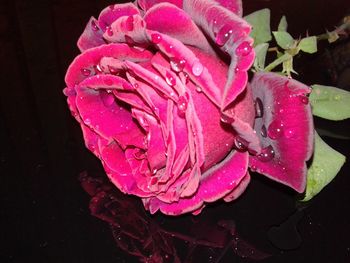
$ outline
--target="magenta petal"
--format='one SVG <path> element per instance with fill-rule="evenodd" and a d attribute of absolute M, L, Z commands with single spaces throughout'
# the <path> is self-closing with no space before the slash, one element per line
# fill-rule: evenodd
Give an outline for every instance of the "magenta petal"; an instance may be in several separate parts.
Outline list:
<path fill-rule="evenodd" d="M 246 189 L 249 184 L 251 178 L 249 172 L 247 172 L 247 173 L 243 179 L 241 181 L 236 188 L 235 188 L 223 198 L 225 202 L 230 202 L 236 200 L 239 196 L 243 195 L 242 194 Z"/>
<path fill-rule="evenodd" d="M 164 214 L 173 215 L 177 215 L 197 210 L 206 202 L 213 202 L 229 194 L 240 183 L 247 173 L 248 161 L 248 154 L 235 151 L 232 151 L 221 163 L 213 167 L 203 174 L 201 180 L 198 191 L 190 198 L 183 198 L 176 202 L 168 204 L 154 198 L 149 199 L 149 205 L 153 211 L 157 211 L 159 208 Z"/>
<path fill-rule="evenodd" d="M 196 25 L 192 20 L 190 16 L 181 9 L 171 4 L 167 3 L 161 3 L 149 9 L 145 15 L 144 19 L 147 24 L 147 29 L 153 30 L 165 34 L 169 36 L 177 39 L 184 44 L 196 47 L 202 50 L 207 53 L 215 54 L 207 40 L 200 29 Z"/>
<path fill-rule="evenodd" d="M 216 105 L 221 105 L 221 92 L 213 80 L 213 79 L 207 68 L 203 66 L 203 65 L 193 52 L 179 41 L 168 36 L 163 34 L 148 30 L 148 36 L 151 42 L 153 36 L 155 35 L 160 38 L 160 41 L 155 44 L 161 51 L 164 54 L 169 58 L 184 59 L 186 62 L 183 68 L 183 71 L 190 76 L 191 80 L 201 87 L 203 93 Z"/>
<path fill-rule="evenodd" d="M 102 36 L 103 35 L 103 31 L 99 28 L 97 20 L 93 17 L 91 17 L 77 43 L 78 49 L 82 52 L 90 48 L 99 46 L 105 43 Z"/>
<path fill-rule="evenodd" d="M 165 3 L 169 3 L 174 5 L 178 7 L 178 8 L 182 8 L 182 4 L 183 0 L 139 0 L 137 1 L 140 7 L 145 11 L 146 11 L 152 7 L 158 4 Z"/>
<path fill-rule="evenodd" d="M 99 144 L 100 136 L 83 123 L 81 123 L 81 127 L 83 134 L 85 145 L 93 154 L 99 158 L 100 158 Z"/>
<path fill-rule="evenodd" d="M 148 197 L 152 195 L 143 191 L 136 186 L 136 183 L 132 173 L 130 165 L 127 161 L 123 150 L 119 147 L 117 143 L 113 142 L 108 144 L 105 140 L 104 142 L 100 142 L 99 148 L 101 153 L 101 158 L 103 162 L 104 168 L 108 176 L 114 185 L 118 186 L 118 189 L 125 193 L 137 195 L 141 197 Z"/>
<path fill-rule="evenodd" d="M 131 144 L 137 147 L 143 148 L 143 139 L 144 135 L 133 120 L 130 112 L 114 98 L 114 95 L 103 90 L 99 91 L 84 87 L 77 87 L 77 97 L 76 104 L 82 119 L 86 125 L 95 130 L 98 134 L 107 139 L 115 139 L 124 147 Z M 96 82 L 100 82 L 100 78 L 93 77 Z"/>
<path fill-rule="evenodd" d="M 307 167 L 305 162 L 311 157 L 313 149 L 313 123 L 312 119 L 311 108 L 305 96 L 312 90 L 302 83 L 274 73 L 260 73 L 255 75 L 251 85 L 258 110 L 258 118 L 256 119 L 254 127 L 260 137 L 262 144 L 264 148 L 259 156 L 251 156 L 250 161 L 250 167 L 258 172 L 267 176 L 272 179 L 289 186 L 299 192 L 303 192 L 305 188 Z"/>
<path fill-rule="evenodd" d="M 106 57 L 110 57 L 115 58 L 122 60 L 127 59 L 133 61 L 146 61 L 152 59 L 152 53 L 146 50 L 142 52 L 132 48 L 125 44 L 111 44 L 107 45 L 104 45 L 86 50 L 85 52 L 76 57 L 69 67 L 65 77 L 65 81 L 68 87 L 73 87 L 78 84 L 85 79 L 94 74 L 92 68 L 97 65 L 98 65 L 102 58 Z"/>
<path fill-rule="evenodd" d="M 106 31 L 106 27 L 109 26 L 120 17 L 125 16 L 139 15 L 140 13 L 138 9 L 134 4 L 130 3 L 125 3 L 127 4 L 116 4 L 105 8 L 100 14 L 98 19 L 99 21 L 99 25 L 103 31 Z"/>
<path fill-rule="evenodd" d="M 212 40 L 225 52 L 231 56 L 231 62 L 228 73 L 228 76 L 222 101 L 220 106 L 224 110 L 245 88 L 247 81 L 247 69 L 252 65 L 255 56 L 252 46 L 253 41 L 249 36 L 251 27 L 246 21 L 215 1 L 202 0 L 192 1 L 186 0 L 188 1 L 184 1 L 184 10 L 189 13 L 197 25 L 199 25 Z M 223 3 L 228 1 L 218 1 Z"/>

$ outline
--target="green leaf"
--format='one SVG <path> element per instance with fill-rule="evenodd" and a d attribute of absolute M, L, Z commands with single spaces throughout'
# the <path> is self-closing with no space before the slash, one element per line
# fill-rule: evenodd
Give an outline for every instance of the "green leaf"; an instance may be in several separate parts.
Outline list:
<path fill-rule="evenodd" d="M 280 47 L 284 49 L 288 49 L 292 48 L 295 42 L 295 41 L 291 35 L 287 32 L 281 31 L 274 31 L 273 34 L 275 38 L 277 43 Z"/>
<path fill-rule="evenodd" d="M 298 48 L 304 52 L 309 53 L 313 53 L 317 52 L 317 40 L 316 36 L 310 36 L 312 37 L 308 37 L 301 39 L 301 41 L 299 43 Z"/>
<path fill-rule="evenodd" d="M 278 31 L 285 31 L 285 32 L 287 31 L 287 27 L 288 27 L 287 21 L 285 16 L 282 16 L 282 17 L 279 23 L 278 27 Z"/>
<path fill-rule="evenodd" d="M 313 161 L 308 171 L 307 176 L 307 183 L 305 195 L 304 199 L 301 201 L 307 201 L 319 193 L 325 186 L 331 182 L 340 170 L 346 159 L 345 156 L 333 149 L 323 141 L 319 135 L 315 132 L 315 141 Z"/>
<path fill-rule="evenodd" d="M 342 120 L 350 118 L 350 92 L 335 87 L 329 86 L 317 85 L 313 85 L 312 88 L 313 88 L 309 98 L 310 102 L 312 106 L 313 115 L 330 120 Z"/>
<path fill-rule="evenodd" d="M 269 45 L 268 43 L 262 43 L 258 45 L 254 48 L 255 50 L 255 54 L 256 54 L 254 63 L 254 67 L 257 71 L 261 71 L 264 69 L 265 65 L 266 56 Z"/>
<path fill-rule="evenodd" d="M 271 35 L 270 24 L 270 10 L 266 8 L 265 9 L 259 10 L 252 13 L 244 17 L 247 22 L 253 26 L 250 36 L 254 39 L 254 46 L 257 46 L 258 44 L 270 41 L 272 39 Z"/>

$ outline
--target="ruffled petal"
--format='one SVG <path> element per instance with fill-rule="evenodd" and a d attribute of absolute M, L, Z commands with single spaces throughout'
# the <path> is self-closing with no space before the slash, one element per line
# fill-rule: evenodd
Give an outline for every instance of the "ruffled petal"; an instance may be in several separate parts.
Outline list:
<path fill-rule="evenodd" d="M 102 36 L 103 35 L 103 31 L 99 28 L 98 23 L 98 21 L 93 17 L 91 17 L 77 43 L 78 49 L 82 52 L 90 48 L 99 46 L 105 43 Z"/>
<path fill-rule="evenodd" d="M 207 53 L 215 54 L 208 41 L 200 29 L 196 25 L 188 14 L 181 9 L 171 4 L 167 3 L 161 3 L 154 6 L 148 10 L 144 17 L 146 24 L 147 29 L 154 30 L 169 36 L 175 38 L 180 41 L 184 44 L 196 47 L 202 50 Z"/>
<path fill-rule="evenodd" d="M 251 85 L 253 93 L 258 109 L 258 117 L 255 122 L 254 128 L 260 137 L 263 148 L 260 155 L 250 157 L 250 168 L 270 178 L 293 188 L 299 192 L 303 192 L 305 188 L 307 167 L 305 162 L 310 158 L 313 150 L 313 124 L 310 103 L 309 105 L 307 95 L 312 90 L 302 83 L 274 73 L 260 73 L 255 75 Z"/>
<path fill-rule="evenodd" d="M 197 0 L 193 1 L 185 0 L 183 4 L 186 12 L 190 14 L 195 23 L 201 27 L 205 32 L 217 45 L 224 52 L 230 54 L 231 60 L 227 80 L 222 100 L 220 106 L 224 111 L 244 89 L 247 82 L 247 71 L 252 64 L 255 56 L 252 46 L 253 41 L 249 36 L 251 26 L 244 20 L 219 4 L 218 2 L 209 0 Z"/>
<path fill-rule="evenodd" d="M 194 211 L 200 208 L 206 202 L 213 202 L 229 194 L 240 183 L 247 173 L 248 161 L 248 154 L 235 151 L 232 151 L 222 162 L 214 166 L 202 175 L 202 176 L 198 190 L 191 198 L 183 198 L 178 201 L 169 204 L 161 201 L 154 197 L 147 200 L 146 205 L 150 210 L 154 214 L 159 208 L 161 212 L 170 215 L 178 215 Z"/>

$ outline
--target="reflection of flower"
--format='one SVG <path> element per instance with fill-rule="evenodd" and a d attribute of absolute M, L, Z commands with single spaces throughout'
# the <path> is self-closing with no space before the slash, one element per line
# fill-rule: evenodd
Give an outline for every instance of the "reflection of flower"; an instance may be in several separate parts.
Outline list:
<path fill-rule="evenodd" d="M 69 107 L 82 128 L 86 145 L 100 159 L 111 181 L 123 192 L 141 197 L 145 207 L 154 213 L 158 210 L 170 215 L 177 215 L 189 212 L 199 214 L 206 204 L 221 199 L 228 201 L 236 199 L 246 188 L 250 180 L 248 171 L 249 153 L 256 155 L 250 158 L 251 168 L 301 192 L 305 189 L 305 160 L 310 157 L 312 141 L 310 110 L 305 94 L 310 91 L 301 84 L 273 74 L 262 75 L 255 78 L 251 86 L 247 84 L 247 71 L 254 61 L 254 52 L 249 34 L 251 27 L 242 17 L 241 1 L 173 1 L 169 3 L 162 1 L 139 1 L 135 3 L 113 5 L 103 10 L 98 19 L 91 18 L 78 42 L 82 54 L 75 59 L 67 71 L 66 80 L 67 87 L 64 91 L 68 98 Z"/>
<path fill-rule="evenodd" d="M 203 220 L 195 222 L 188 218 L 190 222 L 183 224 L 183 231 L 179 232 L 173 230 L 169 227 L 146 214 L 137 199 L 123 194 L 114 188 L 112 184 L 102 177 L 92 177 L 85 173 L 81 173 L 80 180 L 83 187 L 91 196 L 90 209 L 92 214 L 110 224 L 115 241 L 118 247 L 130 255 L 137 257 L 142 262 L 156 263 L 165 262 L 202 262 L 198 260 L 205 256 L 211 258 L 213 262 L 219 262 L 230 250 L 240 257 L 255 260 L 265 259 L 269 255 L 256 249 L 248 243 L 240 238 L 237 232 L 235 224 L 232 220 L 222 220 L 216 223 L 209 223 Z"/>

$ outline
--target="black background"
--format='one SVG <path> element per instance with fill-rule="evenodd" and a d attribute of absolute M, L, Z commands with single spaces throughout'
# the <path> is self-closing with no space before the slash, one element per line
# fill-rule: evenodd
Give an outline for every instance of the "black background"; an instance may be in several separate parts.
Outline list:
<path fill-rule="evenodd" d="M 76 42 L 91 15 L 97 16 L 102 8 L 116 2 L 103 0 L 90 1 L 72 0 L 33 1 L 23 0 L 0 0 L 0 74 L 1 80 L 0 117 L 0 262 L 139 262 L 116 246 L 109 227 L 106 223 L 90 215 L 88 206 L 90 198 L 81 187 L 77 178 L 80 172 L 86 171 L 90 174 L 103 174 L 99 161 L 85 149 L 79 127 L 70 114 L 63 95 L 65 69 L 78 53 Z M 292 191 L 254 174 L 251 184 L 244 195 L 236 202 L 228 205 L 219 203 L 205 209 L 203 214 L 193 219 L 190 215 L 180 219 L 168 218 L 157 215 L 148 220 L 162 221 L 177 226 L 181 230 L 180 220 L 197 224 L 225 219 L 234 220 L 241 238 L 272 256 L 263 262 L 350 262 L 350 175 L 350 166 L 348 161 L 333 182 L 318 196 L 297 213 L 298 220 L 294 220 L 296 208 L 296 196 Z M 299 0 L 295 1 L 281 0 L 244 0 L 245 14 L 268 6 L 272 11 L 272 24 L 275 29 L 282 14 L 286 14 L 289 24 L 289 31 L 296 37 L 304 33 L 319 34 L 333 29 L 350 10 L 349 0 Z M 337 44 L 329 45 L 324 44 L 317 55 L 306 55 L 297 62 L 298 78 L 309 84 L 318 83 L 350 87 L 344 79 L 349 78 L 350 58 L 350 42 L 345 40 Z M 289 220 L 294 213 L 292 226 L 297 228 L 300 234 L 301 242 L 296 249 L 282 250 L 268 235 L 270 228 Z M 334 123 L 317 120 L 317 125 L 323 129 L 330 129 L 342 135 L 350 134 L 350 122 Z M 324 138 L 330 145 L 348 157 L 350 156 L 350 145 L 348 140 Z M 229 250 L 220 262 L 247 262 Z M 284 239 L 293 241 L 296 234 L 287 227 L 280 230 Z M 193 258 L 194 262 L 211 262 L 210 258 L 199 261 Z"/>

